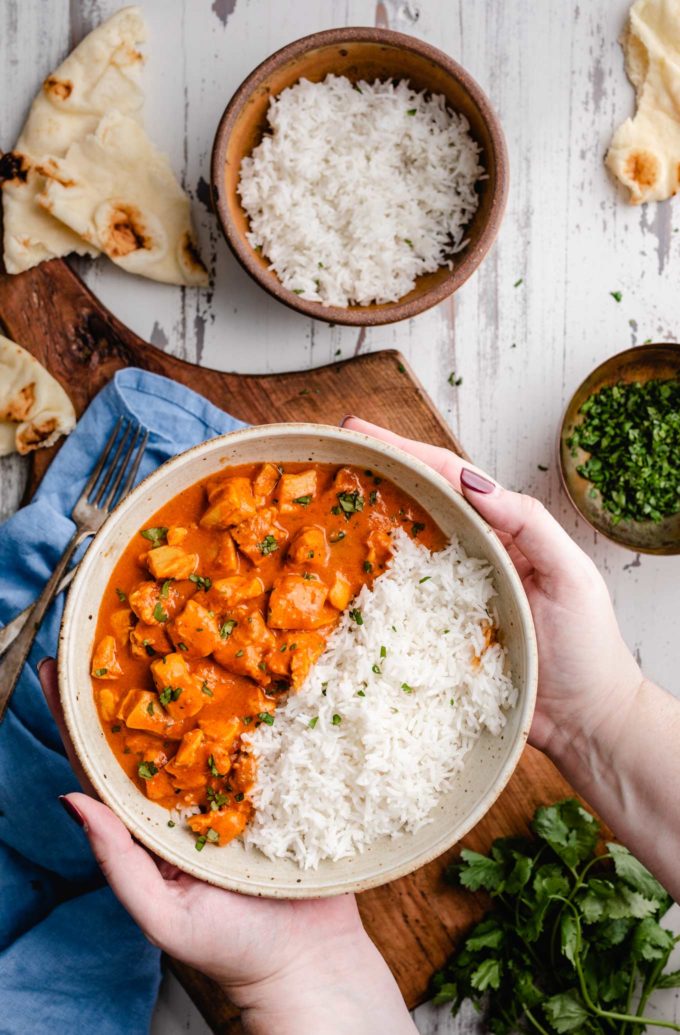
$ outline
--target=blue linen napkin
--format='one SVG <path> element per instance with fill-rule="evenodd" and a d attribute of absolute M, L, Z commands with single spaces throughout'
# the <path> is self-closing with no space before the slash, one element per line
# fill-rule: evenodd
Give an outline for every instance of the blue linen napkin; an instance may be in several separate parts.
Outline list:
<path fill-rule="evenodd" d="M 43 656 L 55 654 L 64 595 L 54 603 L 43 624 L 0 731 L 0 1031 L 5 1035 L 59 1035 L 84 1030 L 103 1035 L 137 1035 L 148 1030 L 160 978 L 159 956 L 112 894 L 101 875 L 85 837 L 60 807 L 56 796 L 79 788 L 37 681 L 36 664 Z M 119 371 L 91 404 L 57 455 L 31 503 L 0 526 L 0 623 L 5 623 L 37 597 L 74 529 L 69 515 L 118 417 L 128 415 L 150 432 L 138 480 L 173 455 L 214 436 L 246 426 L 189 389 L 163 377 L 132 368 Z"/>

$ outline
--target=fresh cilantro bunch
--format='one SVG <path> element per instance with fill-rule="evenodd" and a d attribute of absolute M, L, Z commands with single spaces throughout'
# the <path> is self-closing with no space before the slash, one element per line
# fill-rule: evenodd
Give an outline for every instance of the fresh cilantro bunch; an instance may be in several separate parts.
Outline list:
<path fill-rule="evenodd" d="M 436 1003 L 452 1001 L 454 1014 L 466 998 L 484 1007 L 488 1029 L 496 1035 L 518 1032 L 561 1033 L 640 1033 L 647 1023 L 680 1031 L 680 1025 L 644 1017 L 645 1006 L 656 988 L 680 987 L 680 971 L 663 973 L 677 938 L 658 923 L 671 905 L 671 898 L 653 876 L 622 845 L 606 844 L 606 854 L 596 854 L 600 830 L 597 821 L 572 798 L 537 810 L 531 825 L 536 838 L 496 839 L 488 856 L 466 849 L 446 873 L 447 879 L 472 891 L 485 890 L 494 898 L 496 908 L 475 926 L 454 958 L 433 979 Z"/>

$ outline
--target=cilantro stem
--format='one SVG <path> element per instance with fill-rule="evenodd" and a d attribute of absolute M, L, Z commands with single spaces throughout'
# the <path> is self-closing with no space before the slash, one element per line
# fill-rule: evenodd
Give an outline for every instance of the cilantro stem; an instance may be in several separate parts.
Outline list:
<path fill-rule="evenodd" d="M 641 997 L 636 1015 L 627 1014 L 604 1010 L 597 1006 L 590 997 L 581 962 L 582 933 L 580 918 L 576 907 L 569 901 L 564 899 L 565 904 L 572 910 L 575 920 L 577 936 L 577 944 L 574 956 L 574 965 L 578 976 L 581 994 L 587 1008 L 600 1017 L 611 1020 L 616 1020 L 639 1025 L 647 1025 L 665 1028 L 680 1032 L 680 1026 L 672 1022 L 641 1016 L 641 1012 L 656 984 L 658 977 L 668 958 L 669 953 L 658 962 L 645 983 L 646 988 Z"/>
<path fill-rule="evenodd" d="M 528 1006 L 524 1005 L 524 1011 L 525 1015 L 530 1022 L 542 1035 L 549 1035 L 546 1029 L 536 1020 Z"/>

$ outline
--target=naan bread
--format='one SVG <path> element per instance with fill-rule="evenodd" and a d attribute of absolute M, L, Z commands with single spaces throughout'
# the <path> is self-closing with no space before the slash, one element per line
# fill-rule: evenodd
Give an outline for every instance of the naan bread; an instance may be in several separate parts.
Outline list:
<path fill-rule="evenodd" d="M 67 434 L 75 427 L 76 417 L 72 403 L 62 387 L 31 354 L 10 340 L 0 335 L 0 456 L 15 452 L 26 454 L 40 447 L 52 445 L 62 434 Z"/>
<path fill-rule="evenodd" d="M 136 46 L 147 38 L 139 7 L 122 9 L 88 35 L 44 83 L 31 108 L 27 121 L 14 149 L 0 158 L 0 184 L 3 188 L 4 260 L 7 273 L 18 273 L 48 259 L 72 253 L 97 255 L 98 249 L 75 234 L 34 202 L 44 187 L 44 178 L 36 167 L 38 163 L 63 157 L 73 143 L 96 129 L 101 117 L 114 108 L 132 118 L 140 117 L 143 99 L 140 81 L 143 58 Z"/>
<path fill-rule="evenodd" d="M 112 111 L 100 121 L 95 132 L 72 144 L 64 158 L 51 160 L 38 167 L 45 178 L 44 189 L 36 200 L 49 213 L 125 270 L 163 282 L 182 285 L 206 285 L 209 278 L 198 254 L 191 223 L 190 201 L 175 177 L 167 157 L 157 151 L 140 125 L 134 119 Z"/>
<path fill-rule="evenodd" d="M 634 204 L 653 200 L 660 201 L 674 195 L 680 186 L 680 0 L 636 0 L 630 11 L 628 22 L 621 39 L 626 61 L 626 71 L 637 92 L 637 110 L 634 118 L 626 120 L 614 134 L 606 159 L 607 168 L 630 190 L 630 201 Z"/>

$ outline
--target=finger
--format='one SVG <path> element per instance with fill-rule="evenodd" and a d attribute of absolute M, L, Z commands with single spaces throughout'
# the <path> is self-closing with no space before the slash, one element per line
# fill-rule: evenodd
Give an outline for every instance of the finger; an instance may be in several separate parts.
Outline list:
<path fill-rule="evenodd" d="M 165 941 L 164 918 L 171 915 L 171 894 L 159 869 L 149 854 L 133 840 L 127 829 L 108 807 L 84 794 L 75 793 L 67 795 L 66 799 L 79 817 L 97 862 L 116 896 L 148 936 L 159 943 Z"/>
<path fill-rule="evenodd" d="M 447 449 L 409 439 L 376 425 L 353 416 L 348 416 L 342 423 L 343 428 L 359 432 L 392 444 L 415 456 L 427 464 L 443 476 L 456 490 L 461 491 L 460 473 L 463 467 L 484 473 L 469 462 L 463 459 Z"/>
<path fill-rule="evenodd" d="M 76 754 L 71 741 L 66 724 L 61 703 L 58 687 L 57 665 L 55 659 L 47 657 L 38 664 L 38 677 L 49 709 L 55 721 L 70 764 L 84 792 L 96 798 L 96 793 L 85 773 Z"/>
<path fill-rule="evenodd" d="M 557 574 L 570 576 L 582 571 L 588 559 L 566 532 L 537 499 L 530 496 L 505 490 L 490 480 L 480 479 L 477 472 L 471 476 L 464 468 L 462 475 L 462 489 L 466 498 L 493 527 L 510 535 L 514 543 L 531 567 L 542 576 L 549 577 Z"/>

